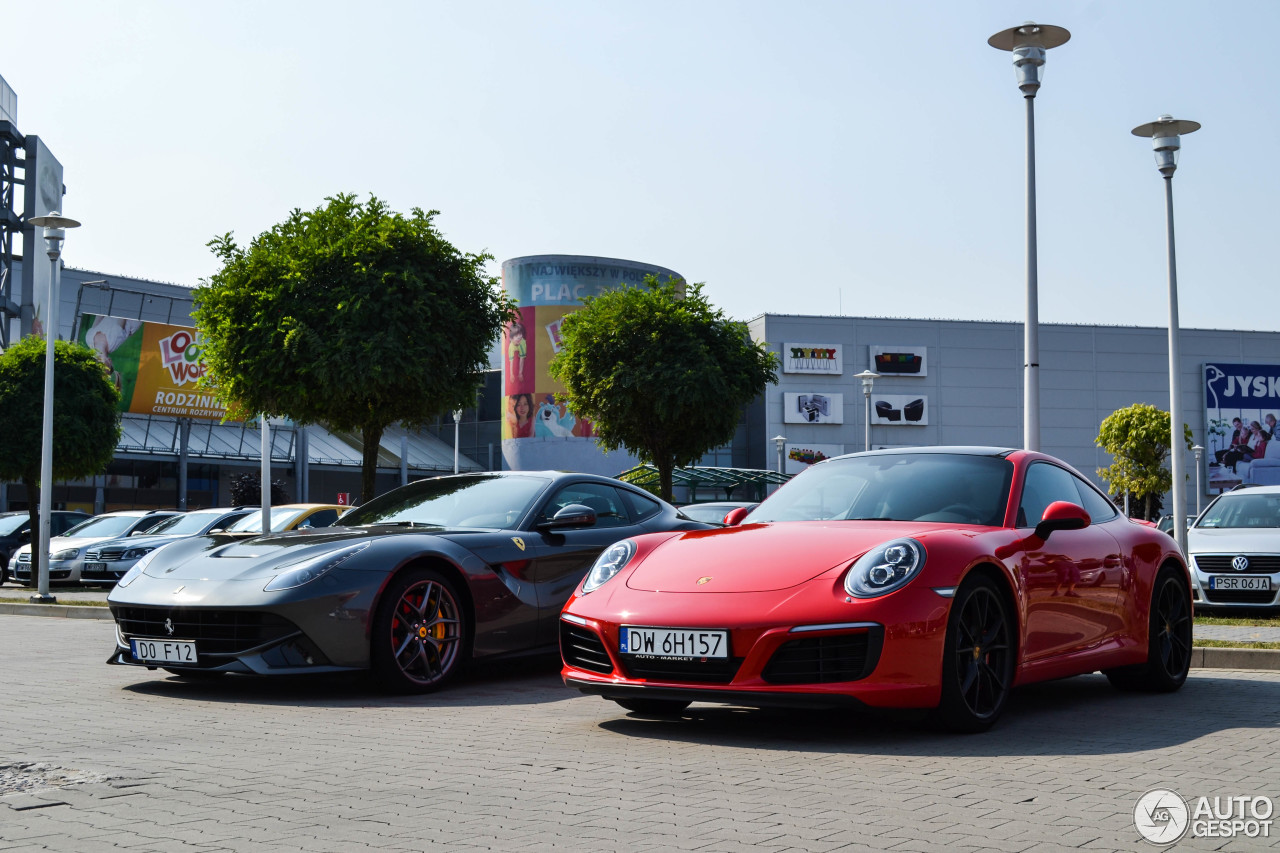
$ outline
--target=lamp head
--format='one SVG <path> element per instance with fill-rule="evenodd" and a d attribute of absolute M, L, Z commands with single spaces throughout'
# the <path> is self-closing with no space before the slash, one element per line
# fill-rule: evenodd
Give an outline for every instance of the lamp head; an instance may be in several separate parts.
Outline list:
<path fill-rule="evenodd" d="M 861 381 L 863 392 L 866 397 L 871 394 L 875 380 L 881 377 L 880 375 L 868 369 L 854 376 Z"/>
<path fill-rule="evenodd" d="M 776 446 L 778 451 L 781 452 L 784 448 L 787 438 L 782 435 L 777 435 L 772 440 Z"/>
<path fill-rule="evenodd" d="M 1044 65 L 1047 50 L 1065 44 L 1070 38 L 1069 31 L 1061 27 L 1027 22 L 1021 25 L 999 32 L 989 38 L 988 43 L 994 48 L 1013 52 L 1020 90 L 1027 97 L 1034 97 L 1041 85 L 1040 68 Z"/>
<path fill-rule="evenodd" d="M 50 259 L 55 261 L 59 258 L 62 244 L 65 238 L 65 229 L 80 227 L 81 223 L 73 219 L 62 216 L 58 211 L 54 211 L 44 216 L 32 217 L 27 220 L 29 224 L 44 228 L 43 237 L 47 245 L 46 251 Z"/>
<path fill-rule="evenodd" d="M 1174 119 L 1169 114 L 1160 116 L 1156 121 L 1146 123 L 1135 128 L 1131 131 L 1134 136 L 1151 138 L 1158 170 L 1167 178 L 1171 178 L 1178 165 L 1178 155 L 1180 148 L 1180 135 L 1192 133 L 1202 126 L 1196 121 Z"/>

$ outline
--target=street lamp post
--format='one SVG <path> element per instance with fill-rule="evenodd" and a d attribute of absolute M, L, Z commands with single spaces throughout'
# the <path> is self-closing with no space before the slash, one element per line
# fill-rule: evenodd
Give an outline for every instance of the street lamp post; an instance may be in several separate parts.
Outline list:
<path fill-rule="evenodd" d="M 1196 462 L 1196 511 L 1197 519 L 1201 512 L 1201 505 L 1202 491 L 1201 478 L 1203 446 L 1197 444 L 1192 448 Z"/>
<path fill-rule="evenodd" d="M 784 468 L 784 449 L 787 439 L 784 435 L 779 434 L 771 440 L 775 443 L 777 454 L 777 472 L 782 475 Z"/>
<path fill-rule="evenodd" d="M 462 409 L 456 409 L 452 414 L 455 425 L 454 448 L 454 457 L 453 474 L 459 473 L 460 463 L 459 441 L 460 435 L 460 424 L 463 414 Z"/>
<path fill-rule="evenodd" d="M 865 402 L 864 452 L 870 450 L 870 399 L 875 381 L 880 375 L 868 369 L 854 376 L 861 381 Z"/>
<path fill-rule="evenodd" d="M 55 341 L 58 329 L 57 325 L 59 261 L 66 230 L 78 227 L 82 224 L 55 211 L 46 216 L 34 217 L 28 220 L 30 224 L 43 228 L 47 254 L 51 264 L 46 318 L 44 326 L 46 341 L 39 510 L 39 533 L 37 547 L 32 548 L 33 567 L 38 578 L 36 595 L 30 597 L 31 603 L 56 603 L 56 598 L 49 594 L 49 573 L 48 562 L 51 525 L 53 475 L 53 430 Z"/>
<path fill-rule="evenodd" d="M 1185 479 L 1185 439 L 1181 409 L 1180 335 L 1178 305 L 1172 185 L 1172 178 L 1177 166 L 1181 135 L 1195 132 L 1202 126 L 1195 121 L 1174 119 L 1169 115 L 1162 115 L 1155 121 L 1138 126 L 1131 131 L 1133 135 L 1152 139 L 1157 167 L 1165 182 L 1166 222 L 1169 304 L 1169 347 L 1170 414 L 1171 418 L 1170 449 L 1173 507 L 1173 530 L 1178 546 L 1185 555 L 1187 547 Z"/>
<path fill-rule="evenodd" d="M 1013 52 L 1019 88 L 1023 93 L 1026 105 L 1026 319 L 1024 329 L 1024 447 L 1029 450 L 1039 450 L 1039 419 L 1038 276 L 1035 165 L 1034 100 L 1040 86 L 1040 68 L 1044 66 L 1047 50 L 1065 44 L 1071 36 L 1066 28 L 1028 23 L 999 32 L 989 38 L 988 42 L 993 48 Z"/>

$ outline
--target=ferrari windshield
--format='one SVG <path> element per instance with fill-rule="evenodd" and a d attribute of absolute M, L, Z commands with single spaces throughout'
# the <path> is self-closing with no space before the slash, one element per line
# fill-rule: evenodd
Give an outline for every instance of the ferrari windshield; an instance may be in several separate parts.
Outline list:
<path fill-rule="evenodd" d="M 501 476 L 490 474 L 467 474 L 441 477 L 419 481 L 389 492 L 350 512 L 338 521 L 337 526 L 362 526 L 378 524 L 396 524 L 442 527 L 476 527 L 514 529 L 534 501 L 550 483 L 548 478 L 536 476 Z"/>
<path fill-rule="evenodd" d="M 1245 491 L 1236 493 L 1224 494 L 1211 504 L 1195 525 L 1198 528 L 1280 528 L 1280 494 L 1272 493 L 1252 493 Z"/>
<path fill-rule="evenodd" d="M 1002 526 L 1013 472 L 1013 464 L 1000 456 L 951 453 L 891 453 L 850 456 L 819 463 L 786 484 L 748 516 L 745 523 L 804 520 L 887 520 L 953 523 Z"/>

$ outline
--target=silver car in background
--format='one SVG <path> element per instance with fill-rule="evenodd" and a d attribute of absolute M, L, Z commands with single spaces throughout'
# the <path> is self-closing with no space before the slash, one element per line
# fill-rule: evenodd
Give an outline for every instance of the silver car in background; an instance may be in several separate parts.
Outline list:
<path fill-rule="evenodd" d="M 1277 596 L 1280 591 L 1280 486 L 1244 486 L 1220 495 L 1213 500 L 1188 531 L 1188 552 L 1190 568 L 1199 588 L 1192 593 L 1196 607 L 1202 610 L 1261 608 L 1278 609 Z"/>
<path fill-rule="evenodd" d="M 107 539 L 112 539 L 148 531 L 161 521 L 179 514 L 177 510 L 123 510 L 95 516 L 68 530 L 63 536 L 53 537 L 49 540 L 49 581 L 54 582 L 78 583 L 87 547 Z M 18 549 L 11 567 L 12 578 L 18 583 L 31 583 L 31 544 Z"/>
<path fill-rule="evenodd" d="M 195 510 L 167 518 L 145 532 L 100 542 L 86 548 L 80 576 L 81 583 L 93 585 L 114 584 L 141 558 L 155 549 L 178 539 L 221 531 L 245 516 L 259 511 L 257 507 L 237 507 Z"/>

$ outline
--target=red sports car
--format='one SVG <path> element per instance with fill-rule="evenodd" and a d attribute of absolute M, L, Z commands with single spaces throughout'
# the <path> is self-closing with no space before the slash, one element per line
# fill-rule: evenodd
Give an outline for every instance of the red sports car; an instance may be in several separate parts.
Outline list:
<path fill-rule="evenodd" d="M 643 714 L 677 714 L 694 700 L 753 706 L 924 708 L 954 730 L 979 731 L 996 722 L 1014 685 L 1102 670 L 1119 688 L 1173 692 L 1185 681 L 1191 656 L 1191 600 L 1187 567 L 1170 536 L 1127 520 L 1104 495 L 1068 465 L 1041 453 L 996 448 L 940 447 L 856 453 L 815 464 L 755 509 L 731 512 L 726 529 L 648 534 L 620 541 L 602 554 L 560 614 L 560 639 L 565 684 Z"/>

